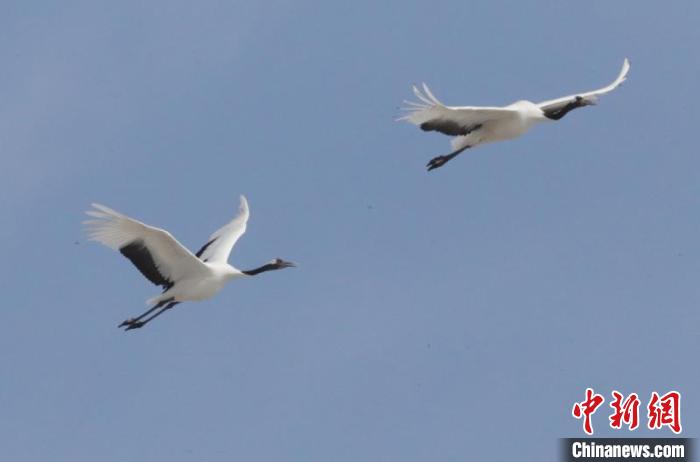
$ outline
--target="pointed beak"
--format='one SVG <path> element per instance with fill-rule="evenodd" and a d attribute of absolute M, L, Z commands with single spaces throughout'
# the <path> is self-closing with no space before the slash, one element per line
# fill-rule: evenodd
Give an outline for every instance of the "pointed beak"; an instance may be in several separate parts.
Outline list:
<path fill-rule="evenodd" d="M 281 269 L 282 268 L 294 267 L 298 266 L 295 263 L 286 261 L 282 261 L 280 264 Z"/>

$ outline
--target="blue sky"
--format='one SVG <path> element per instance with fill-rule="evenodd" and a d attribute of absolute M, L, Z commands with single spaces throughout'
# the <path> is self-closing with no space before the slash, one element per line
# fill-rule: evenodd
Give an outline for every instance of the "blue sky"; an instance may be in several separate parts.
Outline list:
<path fill-rule="evenodd" d="M 589 386 L 608 397 L 613 389 L 647 398 L 652 391 L 681 391 L 684 436 L 698 436 L 700 373 L 695 365 L 700 337 L 700 159 L 697 152 L 700 5 L 695 2 L 369 2 L 338 3 L 305 1 L 237 2 L 4 2 L 0 26 L 0 208 L 6 265 L 0 266 L 3 294 L 0 345 L 0 455 L 3 460 L 287 460 L 311 461 L 554 460 L 559 437 L 584 435 L 569 410 Z M 249 197 L 251 215 L 247 233 L 238 243 L 230 262 L 246 269 L 278 256 L 297 262 L 300 267 L 233 283 L 209 302 L 183 304 L 140 331 L 122 333 L 116 325 L 144 309 L 143 300 L 158 292 L 122 257 L 83 238 L 83 212 L 94 200 L 168 230 L 193 250 L 237 211 L 239 193 Z M 412 84 L 425 80 L 446 104 L 500 105 L 524 98 L 538 101 L 598 87 L 614 79 L 626 55 L 633 63 L 628 82 L 593 108 L 582 109 L 513 141 L 481 147 L 428 174 L 424 163 L 449 149 L 448 138 L 393 121 Z M 607 407 L 593 417 L 597 436 L 670 436 L 670 431 L 613 431 L 607 428 Z"/>

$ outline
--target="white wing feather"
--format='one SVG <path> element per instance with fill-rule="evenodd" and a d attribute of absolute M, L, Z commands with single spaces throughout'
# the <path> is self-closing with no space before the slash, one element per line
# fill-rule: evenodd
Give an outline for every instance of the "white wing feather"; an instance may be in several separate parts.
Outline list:
<path fill-rule="evenodd" d="M 436 98 L 427 85 L 423 82 L 422 91 L 413 85 L 413 91 L 419 102 L 403 101 L 407 105 L 401 109 L 408 113 L 397 119 L 406 121 L 419 126 L 425 130 L 435 130 L 452 136 L 465 135 L 474 127 L 489 121 L 507 119 L 517 114 L 516 110 L 500 107 L 490 107 L 460 106 L 456 107 L 446 106 Z"/>
<path fill-rule="evenodd" d="M 249 210 L 247 200 L 242 194 L 240 200 L 239 213 L 233 220 L 216 231 L 210 236 L 206 245 L 196 254 L 204 261 L 226 263 L 233 248 L 238 239 L 245 233 L 247 223 L 249 216 Z"/>
<path fill-rule="evenodd" d="M 85 213 L 96 219 L 84 221 L 89 239 L 99 242 L 108 247 L 117 250 L 131 243 L 139 241 L 148 249 L 159 272 L 168 280 L 176 282 L 184 278 L 209 272 L 207 266 L 183 246 L 167 231 L 147 225 L 100 204 L 92 204 L 95 210 L 90 210 Z"/>
<path fill-rule="evenodd" d="M 605 87 L 595 90 L 583 93 L 579 93 L 539 103 L 538 106 L 542 109 L 552 109 L 559 105 L 564 105 L 579 97 L 591 103 L 595 103 L 598 96 L 600 96 L 610 92 L 618 87 L 625 81 L 630 68 L 629 60 L 626 57 L 620 72 L 617 78 L 610 84 Z"/>

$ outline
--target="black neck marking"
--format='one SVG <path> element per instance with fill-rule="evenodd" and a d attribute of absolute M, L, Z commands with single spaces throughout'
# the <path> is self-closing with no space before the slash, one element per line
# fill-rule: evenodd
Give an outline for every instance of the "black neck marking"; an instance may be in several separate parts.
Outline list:
<path fill-rule="evenodd" d="M 569 112 L 574 109 L 586 106 L 586 104 L 579 95 L 575 100 L 571 101 L 563 106 L 547 110 L 543 110 L 544 115 L 548 118 L 552 120 L 559 120 L 565 116 Z"/>
<path fill-rule="evenodd" d="M 280 265 L 273 263 L 268 263 L 257 268 L 249 270 L 246 270 L 240 271 L 244 274 L 251 276 L 253 276 L 267 271 L 280 269 Z"/>

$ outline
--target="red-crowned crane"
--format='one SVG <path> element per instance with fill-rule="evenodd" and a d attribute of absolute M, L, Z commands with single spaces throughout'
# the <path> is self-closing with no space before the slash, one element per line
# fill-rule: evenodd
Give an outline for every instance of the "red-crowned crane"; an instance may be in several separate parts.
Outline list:
<path fill-rule="evenodd" d="M 423 131 L 435 131 L 452 136 L 452 153 L 433 158 L 427 165 L 429 171 L 440 167 L 467 149 L 482 144 L 511 139 L 521 136 L 539 122 L 560 119 L 573 109 L 596 104 L 597 98 L 615 89 L 625 80 L 630 67 L 628 59 L 625 59 L 621 70 L 616 80 L 607 86 L 597 90 L 575 94 L 539 103 L 522 100 L 504 107 L 446 106 L 437 99 L 424 82 L 422 86 L 422 91 L 414 86 L 413 91 L 419 102 L 405 101 L 407 114 L 397 120 L 404 120 L 419 126 Z"/>
<path fill-rule="evenodd" d="M 127 330 L 140 328 L 177 304 L 186 301 L 199 301 L 213 297 L 230 281 L 236 278 L 256 275 L 267 271 L 293 267 L 293 263 L 277 258 L 266 264 L 250 270 L 239 270 L 227 263 L 230 253 L 237 240 L 244 234 L 249 216 L 247 199 L 241 195 L 239 213 L 233 220 L 213 233 L 195 255 L 182 245 L 167 231 L 147 225 L 102 205 L 92 203 L 93 209 L 85 212 L 94 219 L 85 221 L 89 238 L 121 252 L 150 282 L 163 287 L 163 293 L 146 301 L 152 307 L 138 317 L 125 320 L 119 325 Z"/>

